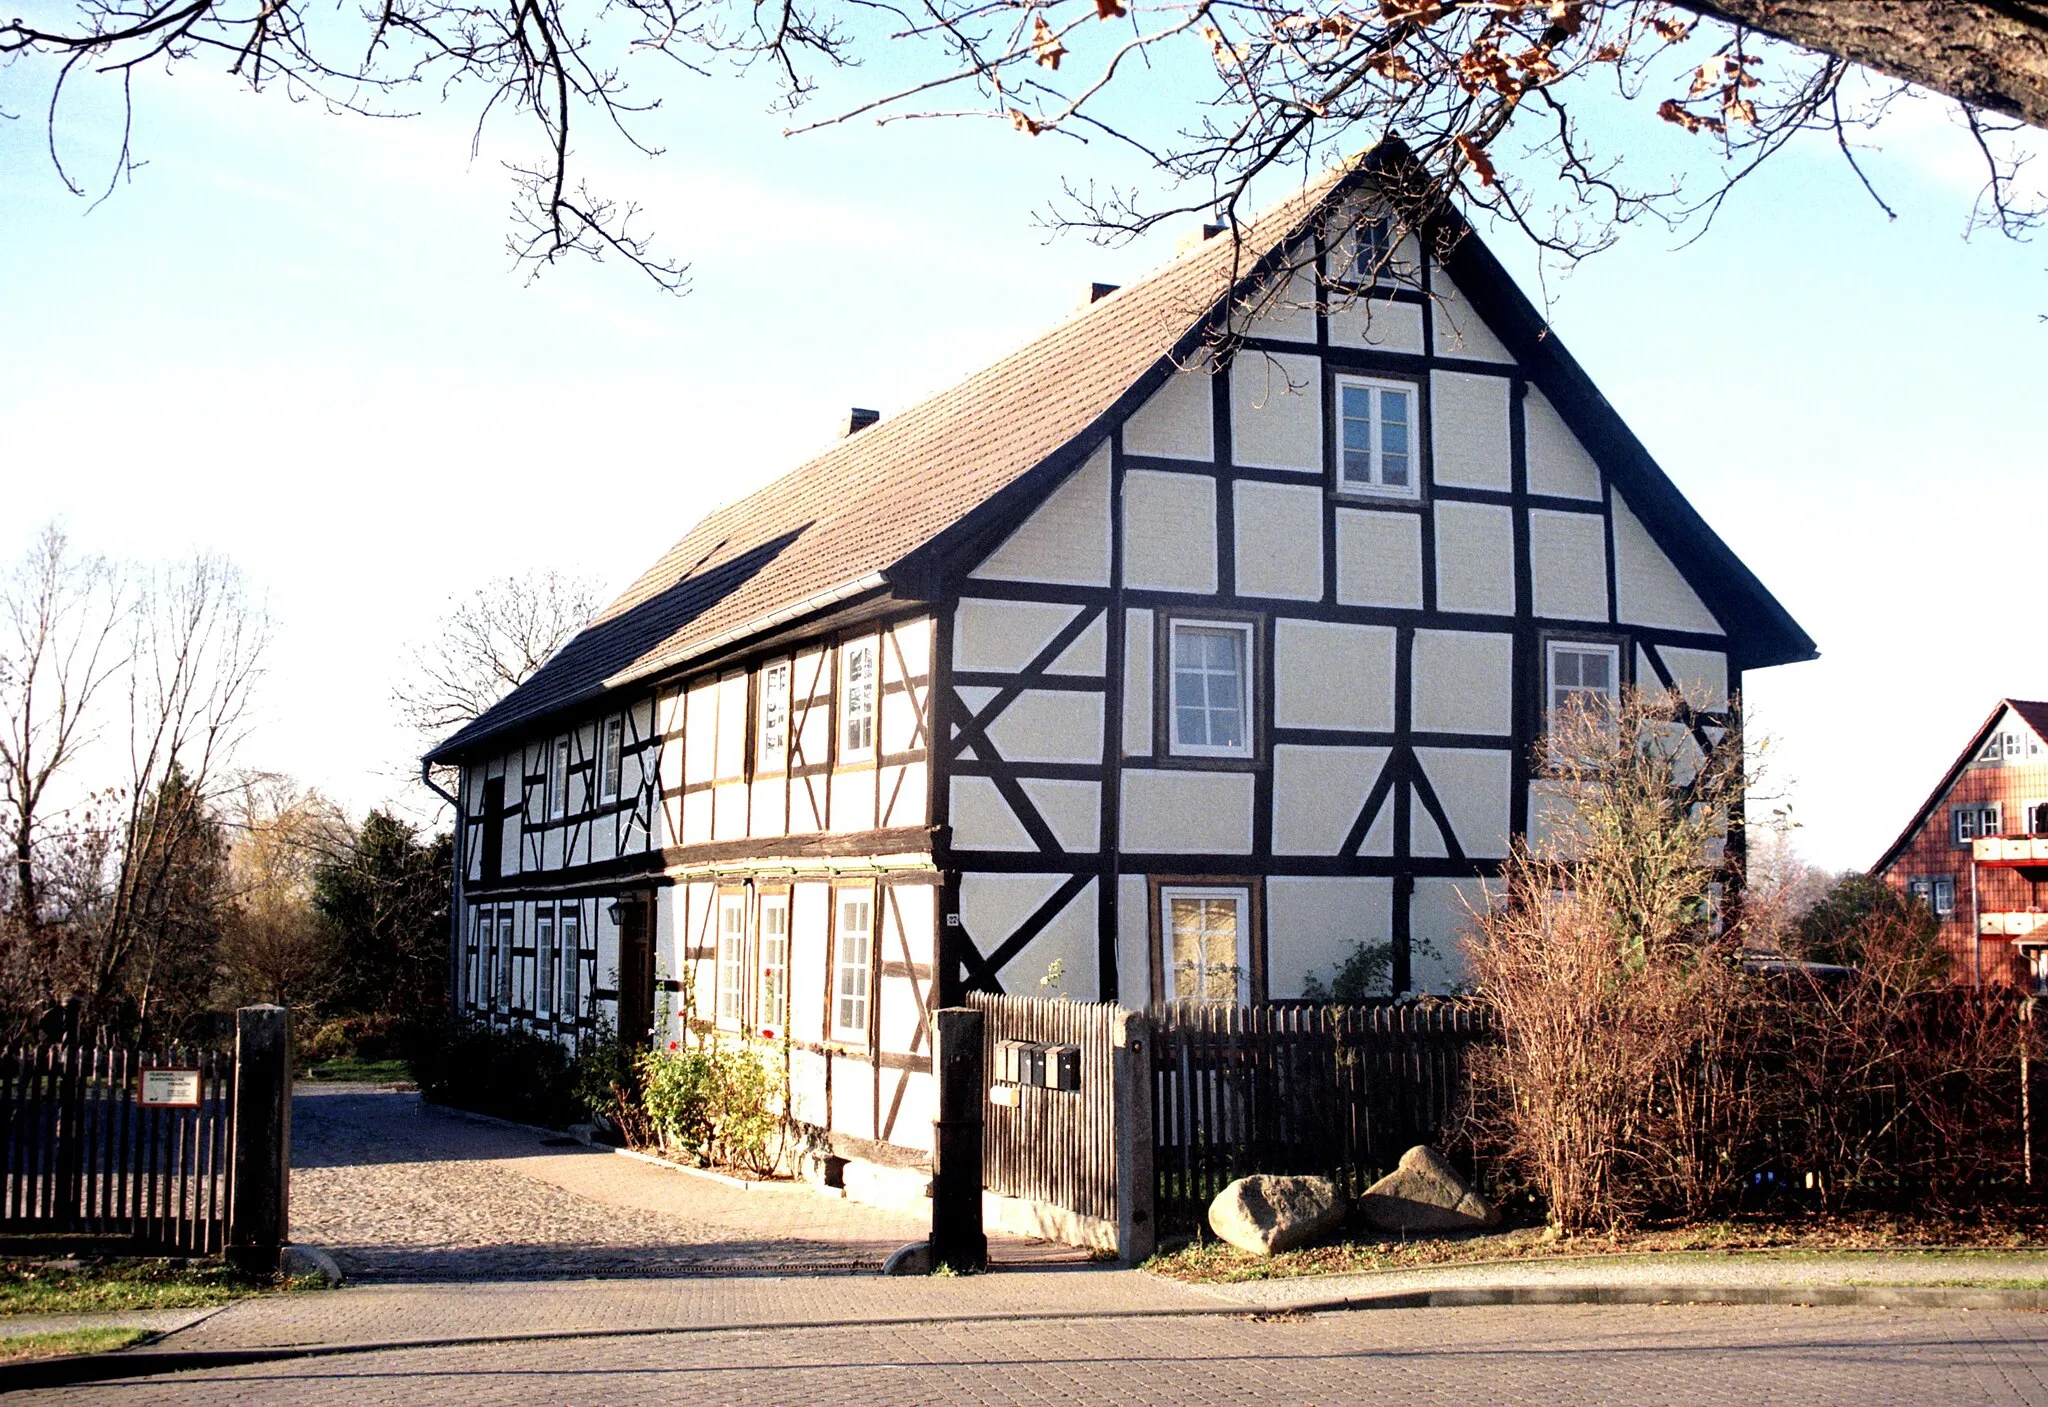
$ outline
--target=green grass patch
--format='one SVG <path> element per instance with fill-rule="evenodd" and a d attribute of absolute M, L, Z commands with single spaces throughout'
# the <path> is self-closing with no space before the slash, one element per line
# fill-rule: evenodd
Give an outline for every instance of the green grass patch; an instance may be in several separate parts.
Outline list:
<path fill-rule="evenodd" d="M 275 1285 L 249 1279 L 218 1263 L 126 1259 L 84 1264 L 77 1270 L 54 1268 L 48 1263 L 30 1260 L 0 1261 L 0 1321 L 8 1316 L 210 1307 L 278 1289 Z"/>
<path fill-rule="evenodd" d="M 350 1057 L 319 1063 L 304 1071 L 300 1077 L 319 1082 L 375 1083 L 384 1084 L 413 1081 L 413 1072 L 408 1062 L 401 1060 L 368 1061 Z"/>
<path fill-rule="evenodd" d="M 131 1328 L 88 1328 L 0 1337 L 0 1362 L 14 1362 L 70 1355 L 111 1352 L 130 1347 L 154 1337 L 150 1331 Z"/>

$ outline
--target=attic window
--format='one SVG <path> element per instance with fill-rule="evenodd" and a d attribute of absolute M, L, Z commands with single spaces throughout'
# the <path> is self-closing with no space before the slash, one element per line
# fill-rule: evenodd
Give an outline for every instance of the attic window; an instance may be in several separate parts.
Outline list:
<path fill-rule="evenodd" d="M 1620 651 L 1613 643 L 1552 641 L 1548 644 L 1546 705 L 1553 720 L 1577 702 L 1592 705 L 1611 702 L 1619 697 Z"/>
<path fill-rule="evenodd" d="M 1343 376 L 1337 379 L 1339 445 L 1337 469 L 1339 491 L 1389 497 L 1416 498 L 1419 478 L 1415 449 L 1416 431 L 1414 383 Z"/>
<path fill-rule="evenodd" d="M 1996 764 L 2040 755 L 2041 743 L 2029 730 L 2007 729 L 1991 734 L 1976 759 L 1981 763 Z"/>
<path fill-rule="evenodd" d="M 1361 220 L 1352 233 L 1349 279 L 1363 287 L 1392 281 L 1392 260 L 1397 236 L 1390 216 L 1380 215 Z"/>

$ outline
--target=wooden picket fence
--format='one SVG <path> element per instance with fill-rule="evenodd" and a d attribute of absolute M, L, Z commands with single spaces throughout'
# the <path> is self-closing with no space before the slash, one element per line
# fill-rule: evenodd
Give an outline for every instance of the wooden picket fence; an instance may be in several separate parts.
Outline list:
<path fill-rule="evenodd" d="M 1080 1089 L 1017 1088 L 1015 1106 L 991 1104 L 984 1108 L 983 1178 L 986 1191 L 1047 1205 L 1113 1225 L 1117 1219 L 1117 1135 L 1114 1106 L 1112 1038 L 1120 1009 L 1114 1005 L 971 993 L 966 1001 L 985 1015 L 986 1070 L 995 1071 L 995 1043 L 1005 1040 L 1076 1046 L 1080 1052 Z"/>
<path fill-rule="evenodd" d="M 229 1213 L 235 1055 L 224 1051 L 169 1050 L 162 1052 L 68 1042 L 0 1049 L 0 1233 L 12 1238 L 81 1237 L 117 1242 L 137 1252 L 211 1255 L 223 1250 Z M 137 1095 L 142 1072 L 152 1069 L 198 1070 L 200 1099 L 197 1108 L 142 1106 Z"/>
<path fill-rule="evenodd" d="M 1159 1235 L 1201 1231 L 1208 1203 L 1230 1181 L 1256 1172 L 1329 1176 L 1351 1197 L 1388 1172 L 1411 1145 L 1441 1142 L 1461 1111 L 1468 1087 L 1468 1053 L 1492 1031 L 1479 1009 L 1460 1002 L 1423 1001 L 1363 1006 L 1292 1004 L 1246 1007 L 1192 1003 L 1155 1006 L 1151 1013 L 1154 1084 L 1155 1210 Z"/>

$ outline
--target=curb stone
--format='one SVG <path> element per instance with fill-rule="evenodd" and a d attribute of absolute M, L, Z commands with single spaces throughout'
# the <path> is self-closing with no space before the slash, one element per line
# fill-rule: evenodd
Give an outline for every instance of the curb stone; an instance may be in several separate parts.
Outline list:
<path fill-rule="evenodd" d="M 138 1349 L 0 1365 L 0 1392 L 321 1357 L 484 1345 L 724 1333 L 951 1324 L 1229 1316 L 1267 1318 L 1348 1311 L 1515 1306 L 1607 1305 L 1611 1306 L 1706 1305 L 2048 1311 L 2048 1291 L 1944 1286 L 1724 1286 L 1675 1283 L 1628 1285 L 1524 1285 L 1381 1292 L 1284 1305 L 1226 1304 L 1167 1309 L 1003 1312 L 583 1330 L 569 1330 L 215 1350 Z"/>

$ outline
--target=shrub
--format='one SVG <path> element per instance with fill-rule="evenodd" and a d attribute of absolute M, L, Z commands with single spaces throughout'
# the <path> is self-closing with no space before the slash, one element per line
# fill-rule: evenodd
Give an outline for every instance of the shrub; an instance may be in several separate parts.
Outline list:
<path fill-rule="evenodd" d="M 423 1096 L 432 1101 L 546 1127 L 561 1127 L 577 1120 L 584 1110 L 575 1096 L 568 1053 L 558 1042 L 523 1030 L 499 1030 L 474 1021 L 458 1021 L 425 1032 L 415 1041 L 410 1056 Z"/>
<path fill-rule="evenodd" d="M 686 1153 L 704 1162 L 764 1171 L 774 1164 L 768 1149 L 780 1121 L 775 1109 L 776 1085 L 766 1061 L 749 1047 L 716 1045 L 686 1049 L 672 1042 L 668 1048 L 638 1055 L 639 1097 L 637 1107 L 651 1141 L 668 1150 Z"/>
<path fill-rule="evenodd" d="M 317 1061 L 352 1059 L 373 1062 L 398 1059 L 414 1041 L 414 1033 L 404 1018 L 389 1014 L 337 1018 L 320 1024 L 308 1044 L 308 1053 Z"/>

